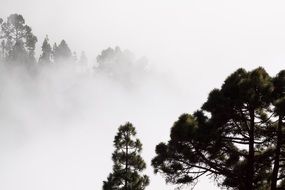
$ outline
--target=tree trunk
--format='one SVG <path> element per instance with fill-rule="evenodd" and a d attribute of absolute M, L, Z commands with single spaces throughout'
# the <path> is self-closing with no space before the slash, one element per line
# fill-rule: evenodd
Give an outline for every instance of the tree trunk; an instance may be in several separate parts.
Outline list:
<path fill-rule="evenodd" d="M 247 186 L 247 190 L 253 190 L 254 172 L 254 130 L 255 132 L 254 127 L 255 126 L 254 119 L 254 110 L 250 110 L 250 120 L 249 137 L 249 146 L 248 163 L 248 169 L 246 182 Z"/>
<path fill-rule="evenodd" d="M 129 133 L 127 132 L 126 147 L 126 155 L 125 170 L 125 190 L 128 190 L 128 178 L 127 180 L 128 176 L 128 166 L 129 168 L 128 163 L 128 145 Z"/>
<path fill-rule="evenodd" d="M 276 149 L 275 154 L 274 165 L 271 180 L 271 190 L 276 190 L 277 188 L 277 183 L 278 173 L 280 165 L 279 166 L 280 158 L 280 154 L 282 135 L 282 118 L 283 117 L 279 116 L 278 127 L 277 132 L 277 136 Z"/>

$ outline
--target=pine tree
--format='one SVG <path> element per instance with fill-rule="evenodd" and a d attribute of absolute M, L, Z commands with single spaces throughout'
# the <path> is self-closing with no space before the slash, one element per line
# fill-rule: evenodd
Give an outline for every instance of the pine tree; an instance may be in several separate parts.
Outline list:
<path fill-rule="evenodd" d="M 49 63 L 47 64 L 51 63 L 51 59 L 52 51 L 51 45 L 49 43 L 49 39 L 47 35 L 42 45 L 42 53 L 39 59 L 39 63 Z"/>
<path fill-rule="evenodd" d="M 53 54 L 54 62 L 58 63 L 59 62 L 71 61 L 72 59 L 72 53 L 70 49 L 65 41 L 66 40 L 62 40 L 60 44 L 57 47 L 55 43 L 53 50 Z"/>
<path fill-rule="evenodd" d="M 112 156 L 112 159 L 114 163 L 113 168 L 113 172 L 108 175 L 107 181 L 103 181 L 103 190 L 144 190 L 147 185 L 149 184 L 149 180 L 148 176 L 139 174 L 147 167 L 140 154 L 142 150 L 142 145 L 139 139 L 135 139 L 136 132 L 135 129 L 131 123 L 127 122 L 126 124 L 119 127 L 117 135 L 115 136 L 114 143 L 115 150 Z"/>
<path fill-rule="evenodd" d="M 285 155 L 284 148 L 285 144 L 284 139 L 284 112 L 285 103 L 284 99 L 285 75 L 282 71 L 276 78 L 272 84 L 272 79 L 264 69 L 260 67 L 251 71 L 247 71 L 243 69 L 239 69 L 229 76 L 222 85 L 220 89 L 215 89 L 210 92 L 207 100 L 203 105 L 201 109 L 193 114 L 183 114 L 179 118 L 173 125 L 170 136 L 170 140 L 166 143 L 160 143 L 156 148 L 156 152 L 157 156 L 152 160 L 152 164 L 156 172 L 164 174 L 166 181 L 175 184 L 195 184 L 197 180 L 202 176 L 212 176 L 215 181 L 220 185 L 229 189 L 250 190 L 258 189 L 260 190 L 269 189 L 271 184 L 272 189 L 277 189 L 285 180 L 285 176 L 283 172 L 285 169 L 284 161 Z"/>

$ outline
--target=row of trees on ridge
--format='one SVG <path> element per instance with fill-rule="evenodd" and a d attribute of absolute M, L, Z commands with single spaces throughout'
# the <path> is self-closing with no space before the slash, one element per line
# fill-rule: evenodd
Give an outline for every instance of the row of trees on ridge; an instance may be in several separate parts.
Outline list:
<path fill-rule="evenodd" d="M 76 53 L 71 51 L 64 39 L 57 45 L 55 42 L 52 48 L 50 44 L 48 36 L 45 38 L 41 47 L 42 51 L 38 61 L 36 60 L 35 55 L 35 50 L 38 39 L 32 32 L 32 28 L 25 23 L 25 20 L 22 15 L 18 14 L 10 14 L 5 21 L 0 18 L 0 61 L 7 63 L 19 63 L 29 65 L 29 66 L 38 63 L 45 64 L 62 62 L 64 61 L 73 62 L 77 61 Z M 80 58 L 79 62 L 86 63 L 87 59 L 84 52 L 82 52 Z"/>

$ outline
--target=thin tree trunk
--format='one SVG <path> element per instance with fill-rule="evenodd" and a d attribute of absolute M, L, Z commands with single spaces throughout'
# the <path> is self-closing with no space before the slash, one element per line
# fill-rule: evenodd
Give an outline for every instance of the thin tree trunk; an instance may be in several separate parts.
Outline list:
<path fill-rule="evenodd" d="M 277 183 L 278 173 L 280 165 L 279 166 L 280 158 L 281 141 L 282 139 L 282 118 L 283 117 L 279 116 L 278 126 L 277 133 L 277 139 L 275 155 L 274 164 L 271 180 L 271 190 L 276 190 L 277 188 Z"/>
<path fill-rule="evenodd" d="M 129 189 L 128 188 L 128 178 L 127 180 L 128 176 L 128 143 L 129 133 L 127 132 L 126 147 L 126 160 L 125 165 L 126 163 L 125 168 L 125 190 Z"/>
<path fill-rule="evenodd" d="M 253 190 L 254 172 L 254 130 L 255 132 L 254 127 L 254 110 L 250 110 L 250 121 L 249 138 L 249 148 L 248 163 L 248 167 L 247 180 L 246 178 L 247 184 L 247 190 Z"/>

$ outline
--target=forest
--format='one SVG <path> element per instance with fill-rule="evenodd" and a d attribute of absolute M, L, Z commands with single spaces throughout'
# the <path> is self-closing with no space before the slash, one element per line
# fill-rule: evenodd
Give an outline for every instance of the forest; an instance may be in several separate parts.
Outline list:
<path fill-rule="evenodd" d="M 191 113 L 181 113 L 171 127 L 168 141 L 159 143 L 152 150 L 156 152 L 151 162 L 151 166 L 155 174 L 160 174 L 168 184 L 172 184 L 182 189 L 194 188 L 201 177 L 206 176 L 213 181 L 222 189 L 245 190 L 270 190 L 285 189 L 285 70 L 282 70 L 274 76 L 270 76 L 262 66 L 252 70 L 238 69 L 226 77 L 221 87 L 210 90 L 207 99 L 200 108 L 194 108 L 198 111 Z M 26 24 L 23 16 L 19 14 L 11 14 L 6 18 L 0 19 L 1 26 L 0 31 L 0 63 L 7 68 L 20 67 L 25 69 L 32 77 L 46 68 L 58 65 L 76 65 L 83 69 L 90 63 L 83 50 L 79 57 L 70 48 L 65 40 L 51 44 L 48 35 L 43 41 L 39 56 L 36 55 L 36 44 L 39 40 L 33 32 L 32 27 Z M 119 126 L 117 133 L 114 138 L 113 145 L 114 151 L 110 158 L 113 162 L 112 170 L 102 183 L 102 190 L 145 190 L 151 182 L 151 178 L 143 173 L 147 166 L 142 156 L 143 144 L 137 137 L 135 126 L 130 120 Z M 135 59 L 130 51 L 122 50 L 118 47 L 112 48 L 108 47 L 97 56 L 97 64 L 92 65 L 94 75 L 103 75 L 128 86 L 135 85 L 132 80 L 137 77 L 143 78 L 143 73 L 147 71 L 147 62 L 146 58 Z"/>

